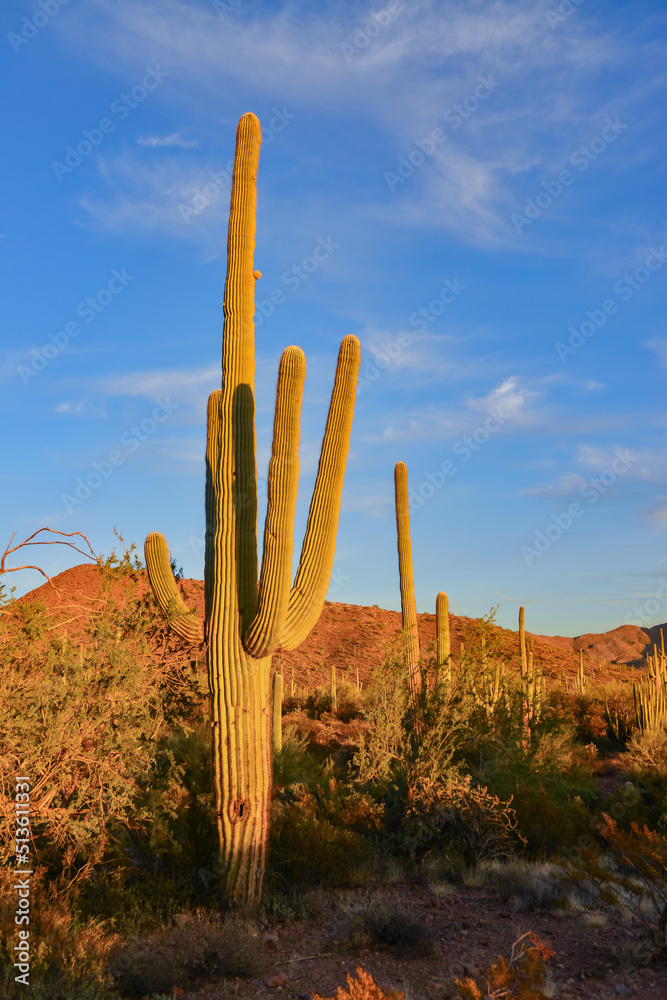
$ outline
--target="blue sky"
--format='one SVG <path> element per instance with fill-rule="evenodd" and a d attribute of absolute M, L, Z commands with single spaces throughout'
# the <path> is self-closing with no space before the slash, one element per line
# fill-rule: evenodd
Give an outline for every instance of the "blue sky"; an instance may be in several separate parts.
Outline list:
<path fill-rule="evenodd" d="M 238 117 L 249 109 L 259 115 L 264 135 L 258 179 L 257 269 L 257 429 L 260 478 L 268 465 L 277 361 L 285 345 L 302 345 L 307 357 L 297 534 L 304 528 L 340 339 L 351 332 L 362 341 L 361 376 L 329 599 L 399 608 L 392 469 L 399 459 L 408 465 L 417 609 L 433 611 L 437 590 L 447 590 L 454 613 L 480 616 L 499 603 L 498 622 L 514 628 L 521 602 L 531 631 L 568 635 L 667 620 L 667 378 L 665 159 L 667 5 L 654 2 L 475 2 L 281 3 L 262 0 L 5 0 L 2 12 L 3 156 L 0 249 L 4 286 L 0 366 L 3 431 L 2 508 L 3 535 L 23 537 L 43 526 L 86 533 L 97 552 L 110 552 L 114 526 L 141 547 L 148 531 L 161 530 L 187 576 L 203 576 L 205 405 L 219 379 L 230 165 Z M 63 548 L 31 551 L 50 574 L 80 561 Z M 34 572 L 8 577 L 22 592 L 41 582 Z"/>

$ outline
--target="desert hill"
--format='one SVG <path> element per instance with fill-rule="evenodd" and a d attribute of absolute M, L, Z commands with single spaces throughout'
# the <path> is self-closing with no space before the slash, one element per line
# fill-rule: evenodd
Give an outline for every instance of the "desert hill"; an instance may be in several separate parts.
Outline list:
<path fill-rule="evenodd" d="M 401 613 L 372 606 L 359 606 L 326 601 L 321 617 L 311 633 L 299 648 L 291 652 L 279 651 L 274 661 L 283 668 L 286 683 L 310 688 L 329 679 L 332 664 L 337 667 L 339 681 L 356 679 L 357 669 L 361 681 L 366 682 L 400 635 Z M 631 625 L 623 625 L 608 632 L 570 637 L 527 634 L 536 666 L 541 666 L 546 676 L 561 679 L 574 677 L 579 663 L 579 651 L 584 650 L 587 671 L 599 682 L 624 679 L 644 665 L 654 642 L 660 643 L 660 625 L 647 629 Z M 86 625 L 92 612 L 110 597 L 121 603 L 129 595 L 130 577 L 119 576 L 113 579 L 94 565 L 82 564 L 65 571 L 23 597 L 20 601 L 43 602 L 53 630 L 85 643 Z M 474 625 L 474 619 L 451 615 L 452 655 L 456 660 Z M 179 584 L 184 600 L 203 617 L 204 599 L 204 581 L 182 580 Z M 417 616 L 422 652 L 432 649 L 435 642 L 435 614 L 423 613 Z M 519 659 L 518 632 L 497 627 L 495 632 L 503 656 Z M 149 594 L 147 574 L 139 571 L 136 575 L 137 591 L 141 597 Z M 196 648 L 187 653 L 192 658 L 201 659 L 202 655 Z"/>

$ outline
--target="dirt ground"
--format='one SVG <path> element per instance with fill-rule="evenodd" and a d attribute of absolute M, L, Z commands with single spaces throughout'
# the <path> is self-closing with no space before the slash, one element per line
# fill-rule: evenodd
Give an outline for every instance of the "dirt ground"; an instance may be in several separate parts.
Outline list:
<path fill-rule="evenodd" d="M 548 965 L 553 986 L 545 995 L 564 999 L 615 1000 L 628 995 L 651 1000 L 667 1000 L 667 967 L 631 968 L 632 942 L 630 932 L 609 922 L 590 927 L 585 917 L 568 912 L 558 916 L 555 912 L 515 913 L 496 896 L 484 890 L 458 888 L 446 899 L 439 898 L 425 885 L 404 884 L 380 890 L 384 900 L 398 900 L 417 919 L 433 929 L 436 941 L 435 957 L 400 960 L 385 952 L 349 946 L 350 906 L 378 896 L 378 889 L 318 894 L 323 916 L 284 926 L 275 926 L 259 934 L 267 965 L 261 978 L 208 985 L 196 991 L 183 990 L 184 1000 L 221 1000 L 228 997 L 249 998 L 280 997 L 309 1000 L 313 993 L 332 998 L 339 986 L 346 986 L 346 976 L 360 966 L 382 987 L 405 991 L 407 1000 L 445 1000 L 458 997 L 453 980 L 471 975 L 481 983 L 481 975 L 499 955 L 509 956 L 514 942 L 531 930 L 555 952 Z"/>

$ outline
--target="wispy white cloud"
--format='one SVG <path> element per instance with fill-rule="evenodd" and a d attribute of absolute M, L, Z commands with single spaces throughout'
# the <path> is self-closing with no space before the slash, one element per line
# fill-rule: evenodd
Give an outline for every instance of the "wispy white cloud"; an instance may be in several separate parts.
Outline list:
<path fill-rule="evenodd" d="M 629 40 L 616 38 L 597 22 L 595 32 L 587 31 L 587 16 L 570 19 L 566 31 L 551 31 L 546 18 L 548 0 L 468 4 L 462 0 L 407 3 L 398 17 L 348 61 L 340 47 L 349 42 L 359 24 L 359 14 L 344 5 L 309 6 L 291 1 L 257 15 L 253 5 L 241 5 L 220 21 L 211 5 L 169 0 L 90 0 L 58 26 L 74 45 L 89 34 L 91 20 L 105 25 L 95 49 L 95 61 L 127 75 L 148 55 L 173 74 L 178 73 L 179 87 L 163 87 L 158 98 L 191 115 L 202 127 L 211 128 L 211 116 L 228 126 L 239 99 L 225 101 L 224 95 L 232 94 L 263 103 L 271 92 L 302 110 L 355 114 L 385 136 L 387 172 L 437 125 L 445 128 L 447 138 L 389 199 L 379 166 L 377 199 L 364 197 L 357 212 L 403 226 L 430 225 L 453 231 L 466 241 L 497 248 L 512 245 L 528 250 L 532 241 L 514 232 L 508 217 L 550 172 L 563 167 L 576 144 L 590 140 L 606 114 L 618 111 L 614 96 L 592 85 L 600 71 L 619 66 L 621 43 L 627 61 Z M 193 231 L 177 225 L 171 214 L 138 184 L 110 205 L 87 199 L 85 205 L 101 225 L 127 229 L 137 221 L 147 230 L 189 238 Z M 457 130 L 443 126 L 443 114 L 474 96 L 481 70 L 498 81 L 497 91 L 466 116 Z M 176 132 L 166 137 L 149 137 L 139 142 L 152 145 L 191 145 Z M 624 92 L 624 105 L 642 100 L 642 90 Z M 637 42 L 631 57 L 641 58 Z"/>
<path fill-rule="evenodd" d="M 136 142 L 140 145 L 146 146 L 154 148 L 176 146 L 186 149 L 198 148 L 200 143 L 196 140 L 185 140 L 178 131 L 166 136 L 151 136 L 139 137 Z"/>
<path fill-rule="evenodd" d="M 574 472 L 561 475 L 552 483 L 539 486 L 518 491 L 518 496 L 537 497 L 552 497 L 565 498 L 579 493 L 581 488 L 587 481 L 581 474 Z"/>
<path fill-rule="evenodd" d="M 128 373 L 109 377 L 101 381 L 100 390 L 109 397 L 119 396 L 142 397 L 152 400 L 168 399 L 180 405 L 194 407 L 199 416 L 205 411 L 208 397 L 211 391 L 220 387 L 220 364 L 194 370 L 190 369 L 156 370 Z"/>
<path fill-rule="evenodd" d="M 654 352 L 661 366 L 667 368 L 667 338 L 656 338 L 646 342 L 646 346 Z"/>
<path fill-rule="evenodd" d="M 381 434 L 371 436 L 369 440 L 388 442 L 408 440 L 451 439 L 473 432 L 476 427 L 482 425 L 487 417 L 491 416 L 514 428 L 518 425 L 528 428 L 541 424 L 543 420 L 542 415 L 529 406 L 540 396 L 538 390 L 523 379 L 513 376 L 504 380 L 482 397 L 467 397 L 459 408 L 444 408 L 431 404 L 415 412 L 398 412 L 394 409 Z"/>

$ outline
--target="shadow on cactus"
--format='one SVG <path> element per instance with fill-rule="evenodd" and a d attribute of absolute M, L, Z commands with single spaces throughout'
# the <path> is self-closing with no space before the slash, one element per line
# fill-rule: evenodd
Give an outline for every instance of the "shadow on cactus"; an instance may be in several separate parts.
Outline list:
<path fill-rule="evenodd" d="M 230 208 L 227 273 L 223 309 L 222 389 L 212 392 L 208 402 L 206 466 L 205 622 L 203 626 L 184 604 L 174 580 L 166 540 L 156 532 L 146 539 L 146 562 L 153 592 L 172 629 L 190 645 L 206 644 L 213 734 L 214 787 L 221 862 L 226 875 L 223 897 L 227 903 L 257 904 L 261 897 L 268 841 L 272 739 L 271 656 L 277 649 L 294 649 L 304 640 L 320 616 L 330 579 L 360 357 L 359 340 L 349 335 L 341 344 L 333 391 L 299 565 L 291 588 L 294 519 L 299 470 L 299 425 L 305 370 L 304 353 L 294 345 L 284 350 L 279 367 L 261 570 L 258 583 L 257 500 L 254 411 L 254 286 L 261 273 L 254 270 L 256 179 L 261 138 L 259 122 L 253 114 L 245 114 L 238 125 Z"/>

